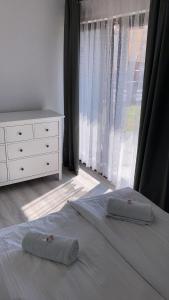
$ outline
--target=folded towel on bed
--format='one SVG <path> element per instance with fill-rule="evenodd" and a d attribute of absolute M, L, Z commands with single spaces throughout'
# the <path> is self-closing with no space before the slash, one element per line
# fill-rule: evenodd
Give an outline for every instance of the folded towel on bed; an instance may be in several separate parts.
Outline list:
<path fill-rule="evenodd" d="M 107 212 L 107 216 L 112 217 L 118 220 L 133 222 L 135 223 L 144 225 L 149 224 L 153 221 L 153 215 L 152 208 L 150 204 L 141 203 L 133 200 L 129 200 L 116 198 L 111 197 L 108 201 Z"/>
<path fill-rule="evenodd" d="M 50 236 L 43 234 L 35 232 L 30 232 L 23 238 L 22 245 L 23 250 L 33 255 L 56 262 L 61 263 L 68 266 L 70 265 L 77 260 L 79 249 L 79 245 L 78 240 L 73 239 L 71 238 L 59 236 Z"/>

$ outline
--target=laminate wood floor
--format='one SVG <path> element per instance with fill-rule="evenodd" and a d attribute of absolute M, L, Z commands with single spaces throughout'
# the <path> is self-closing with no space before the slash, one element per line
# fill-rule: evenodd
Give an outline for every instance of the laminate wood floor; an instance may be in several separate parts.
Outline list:
<path fill-rule="evenodd" d="M 33 220 L 46 215 L 60 210 L 68 200 L 74 200 L 84 196 L 86 197 L 106 193 L 113 190 L 113 186 L 106 179 L 89 169 L 82 166 L 78 176 L 74 176 L 72 173 L 65 169 L 64 168 L 62 181 L 57 181 L 56 176 L 52 176 L 16 184 L 0 188 L 0 229 L 11 225 Z"/>

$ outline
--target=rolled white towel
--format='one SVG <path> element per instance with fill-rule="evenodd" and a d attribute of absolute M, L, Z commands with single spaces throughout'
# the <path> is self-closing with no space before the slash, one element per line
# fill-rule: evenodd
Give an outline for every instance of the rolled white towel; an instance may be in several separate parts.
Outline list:
<path fill-rule="evenodd" d="M 35 232 L 30 232 L 23 238 L 22 245 L 23 250 L 31 254 L 39 257 L 42 258 L 56 262 L 61 263 L 68 266 L 70 265 L 77 260 L 78 255 L 79 251 L 79 245 L 78 240 L 66 237 L 60 236 L 54 236 L 52 235 L 50 236 L 43 234 Z"/>
<path fill-rule="evenodd" d="M 109 216 L 119 220 L 127 221 L 136 223 L 141 224 L 150 224 L 153 220 L 153 215 L 152 206 L 149 204 L 142 203 L 129 199 L 123 199 L 113 198 L 113 197 L 109 199 L 107 209 L 107 216 Z"/>

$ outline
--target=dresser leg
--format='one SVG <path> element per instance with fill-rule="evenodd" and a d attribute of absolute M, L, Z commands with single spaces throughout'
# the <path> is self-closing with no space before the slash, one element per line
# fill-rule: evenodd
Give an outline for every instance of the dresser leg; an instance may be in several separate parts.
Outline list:
<path fill-rule="evenodd" d="M 62 172 L 60 172 L 59 175 L 59 181 L 62 180 Z"/>

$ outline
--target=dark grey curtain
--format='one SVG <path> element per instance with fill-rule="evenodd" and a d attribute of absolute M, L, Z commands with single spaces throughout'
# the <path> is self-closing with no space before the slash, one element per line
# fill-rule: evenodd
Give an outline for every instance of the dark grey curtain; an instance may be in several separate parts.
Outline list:
<path fill-rule="evenodd" d="M 79 64 L 80 24 L 80 6 L 79 1 L 75 0 L 65 0 L 65 20 L 64 43 L 64 106 L 65 120 L 64 137 L 63 158 L 64 166 L 68 167 L 71 170 L 78 174 L 79 162 Z"/>
<path fill-rule="evenodd" d="M 138 151 L 135 178 L 135 189 L 141 192 L 162 208 L 169 212 L 169 0 L 152 0 L 151 2 L 149 24 L 148 38 L 144 80 L 143 95 L 140 130 Z"/>

